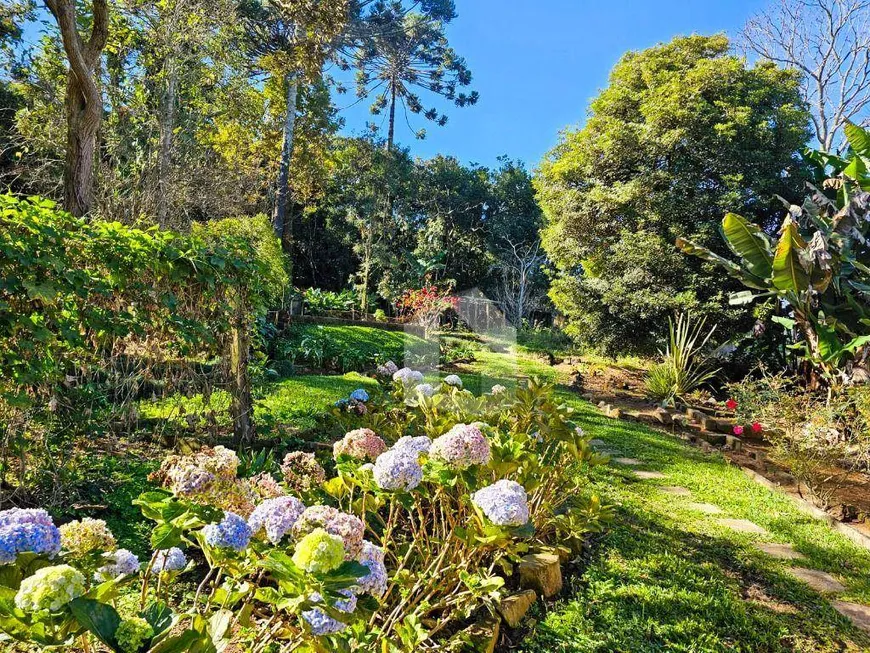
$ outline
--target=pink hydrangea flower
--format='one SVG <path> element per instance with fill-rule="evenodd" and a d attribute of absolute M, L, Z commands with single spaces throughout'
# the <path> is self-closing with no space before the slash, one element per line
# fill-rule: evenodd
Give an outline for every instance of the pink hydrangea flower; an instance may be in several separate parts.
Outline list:
<path fill-rule="evenodd" d="M 340 440 L 335 443 L 333 447 L 334 458 L 337 459 L 342 455 L 348 456 L 360 460 L 376 460 L 378 456 L 387 450 L 387 445 L 373 430 L 366 428 L 361 428 L 349 432 Z"/>
<path fill-rule="evenodd" d="M 364 523 L 357 517 L 340 511 L 333 507 L 322 505 L 315 505 L 305 509 L 292 528 L 295 535 L 298 539 L 318 528 L 322 528 L 331 534 L 342 538 L 345 548 L 346 560 L 355 559 L 361 550 L 365 528 Z"/>
<path fill-rule="evenodd" d="M 487 464 L 491 457 L 490 446 L 486 437 L 477 426 L 466 424 L 457 424 L 446 433 L 433 441 L 429 454 L 431 459 L 440 460 L 455 469 L 466 469 L 471 466 Z"/>

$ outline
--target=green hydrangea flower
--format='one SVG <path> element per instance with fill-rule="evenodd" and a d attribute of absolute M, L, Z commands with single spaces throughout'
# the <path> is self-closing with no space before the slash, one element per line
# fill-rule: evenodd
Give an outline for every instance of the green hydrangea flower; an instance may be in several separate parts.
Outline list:
<path fill-rule="evenodd" d="M 31 576 L 23 580 L 15 597 L 15 603 L 18 608 L 26 612 L 33 612 L 46 611 L 57 612 L 69 602 L 85 593 L 85 579 L 82 573 L 67 564 L 40 568 Z"/>
<path fill-rule="evenodd" d="M 125 653 L 136 653 L 155 635 L 152 626 L 145 620 L 138 617 L 122 620 L 115 633 L 115 638 L 118 645 Z"/>
<path fill-rule="evenodd" d="M 75 557 L 82 557 L 94 551 L 105 552 L 111 552 L 115 550 L 116 546 L 115 538 L 103 520 L 88 518 L 83 518 L 82 520 L 74 521 L 60 527 L 61 540 L 62 548 Z"/>
<path fill-rule="evenodd" d="M 329 533 L 321 528 L 317 528 L 305 536 L 297 544 L 292 560 L 300 568 L 310 573 L 325 573 L 333 570 L 340 566 L 344 560 L 345 550 L 341 537 Z"/>

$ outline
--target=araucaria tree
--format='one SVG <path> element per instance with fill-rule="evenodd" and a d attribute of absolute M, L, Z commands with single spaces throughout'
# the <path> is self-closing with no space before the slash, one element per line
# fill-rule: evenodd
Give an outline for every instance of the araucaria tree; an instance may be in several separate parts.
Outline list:
<path fill-rule="evenodd" d="M 609 86 L 593 102 L 585 128 L 567 132 L 542 164 L 535 182 L 545 215 L 544 248 L 558 272 L 549 293 L 558 308 L 567 316 L 572 335 L 596 346 L 612 350 L 651 348 L 671 313 L 683 309 L 710 316 L 715 323 L 727 315 L 727 289 L 717 282 L 709 265 L 680 256 L 673 244 L 677 236 L 687 236 L 702 245 L 721 248 L 717 234 L 720 217 L 727 209 L 747 215 L 768 227 L 779 205 L 776 195 L 797 199 L 804 180 L 803 166 L 795 154 L 808 139 L 808 115 L 801 97 L 798 74 L 765 62 L 749 67 L 743 59 L 730 55 L 726 36 L 688 36 L 644 51 L 627 53 L 612 71 Z M 739 326 L 731 321 L 719 328 L 725 334 Z"/>
<path fill-rule="evenodd" d="M 72 215 L 81 216 L 90 211 L 93 194 L 93 173 L 97 136 L 103 113 L 102 97 L 95 72 L 100 60 L 101 53 L 107 42 L 109 18 L 107 0 L 92 0 L 90 37 L 85 41 L 80 34 L 75 0 L 45 0 L 58 25 L 69 66 L 65 99 L 67 127 L 67 138 L 64 173 L 64 206 Z"/>
<path fill-rule="evenodd" d="M 775 0 L 774 4 L 747 22 L 742 34 L 743 47 L 750 52 L 798 72 L 801 76 L 804 94 L 810 106 L 814 132 L 820 148 L 825 151 L 833 151 L 842 137 L 842 127 L 849 121 L 860 123 L 870 117 L 870 3 L 866 0 Z"/>
<path fill-rule="evenodd" d="M 475 90 L 467 93 L 458 90 L 471 84 L 471 74 L 463 58 L 459 57 L 449 45 L 446 36 L 446 24 L 455 17 L 452 1 L 441 0 L 424 4 L 427 13 L 423 14 L 411 11 L 398 2 L 381 3 L 367 19 L 368 34 L 355 53 L 355 64 L 357 68 L 357 97 L 375 96 L 371 111 L 376 115 L 388 110 L 387 149 L 392 149 L 395 132 L 396 109 L 399 104 L 404 108 L 406 120 L 408 113 L 419 114 L 441 126 L 446 124 L 447 116 L 433 107 L 426 109 L 419 94 L 421 90 L 445 98 L 460 107 L 475 104 L 479 96 Z M 425 130 L 417 130 L 418 139 L 425 136 Z"/>

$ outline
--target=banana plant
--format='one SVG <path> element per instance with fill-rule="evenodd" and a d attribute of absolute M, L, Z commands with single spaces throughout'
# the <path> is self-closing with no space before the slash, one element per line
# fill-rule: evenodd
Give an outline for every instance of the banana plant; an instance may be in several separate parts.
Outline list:
<path fill-rule="evenodd" d="M 734 213 L 726 214 L 720 227 L 723 239 L 737 260 L 725 258 L 684 238 L 677 239 L 677 245 L 683 252 L 716 264 L 748 288 L 731 296 L 731 304 L 745 304 L 761 298 L 775 297 L 791 306 L 792 318 L 782 322 L 801 331 L 804 341 L 797 346 L 814 366 L 829 378 L 848 364 L 854 364 L 857 356 L 870 342 L 870 191 L 870 133 L 851 123 L 845 131 L 850 147 L 845 158 L 815 151 L 805 155 L 820 179 L 829 172 L 835 176 L 823 179 L 819 188 L 811 185 L 812 195 L 800 206 L 788 205 L 788 212 L 774 239 L 757 225 Z"/>

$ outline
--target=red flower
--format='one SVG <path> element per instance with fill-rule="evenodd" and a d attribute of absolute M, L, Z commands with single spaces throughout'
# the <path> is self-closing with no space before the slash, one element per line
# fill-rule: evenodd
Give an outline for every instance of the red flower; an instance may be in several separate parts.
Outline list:
<path fill-rule="evenodd" d="M 736 425 L 733 427 L 733 431 L 734 435 L 739 436 L 743 435 L 744 429 L 744 427 L 740 425 Z"/>
<path fill-rule="evenodd" d="M 761 432 L 763 427 L 762 426 L 759 422 L 756 421 L 751 424 L 751 429 L 753 433 L 759 433 Z"/>
<path fill-rule="evenodd" d="M 738 404 L 733 398 L 729 398 L 726 402 L 725 405 L 728 410 L 734 410 L 737 408 Z"/>

